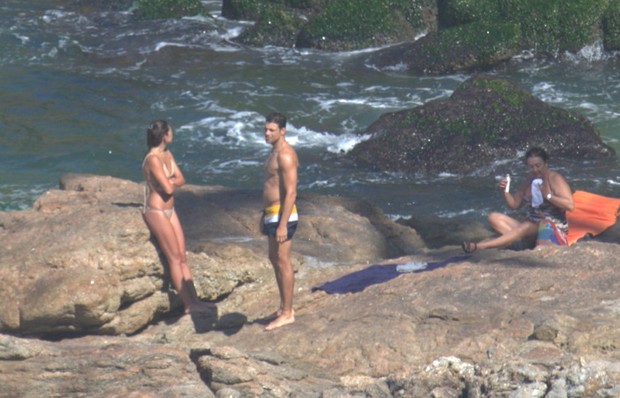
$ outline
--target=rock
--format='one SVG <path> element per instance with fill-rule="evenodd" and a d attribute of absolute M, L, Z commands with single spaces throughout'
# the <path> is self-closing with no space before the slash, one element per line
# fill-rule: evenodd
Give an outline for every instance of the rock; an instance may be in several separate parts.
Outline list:
<path fill-rule="evenodd" d="M 133 342 L 126 338 L 117 338 L 107 341 L 91 337 L 67 340 L 54 343 L 33 341 L 8 337 L 0 335 L 1 340 L 12 340 L 11 344 L 20 347 L 20 351 L 30 350 L 32 346 L 40 346 L 38 354 L 30 357 L 12 361 L 0 360 L 0 377 L 2 384 L 1 397 L 76 397 L 80 396 L 99 397 L 125 396 L 130 397 L 191 397 L 210 398 L 215 396 L 199 377 L 194 364 L 184 350 L 160 344 L 147 344 L 140 342 Z M 28 375 L 27 380 L 22 377 L 25 370 Z"/>
<path fill-rule="evenodd" d="M 603 41 L 607 49 L 617 48 L 619 15 L 617 2 L 606 2 L 562 1 L 533 2 L 529 1 L 496 2 L 492 1 L 468 2 L 447 0 L 439 2 L 438 17 L 439 29 L 416 41 L 400 44 L 392 48 L 381 49 L 371 56 L 368 62 L 380 68 L 397 68 L 413 74 L 437 75 L 462 72 L 472 73 L 488 70 L 510 59 L 515 55 L 527 51 L 547 57 L 568 52 L 576 52 L 585 47 Z"/>
<path fill-rule="evenodd" d="M 297 37 L 296 48 L 314 48 L 332 51 L 342 51 L 381 46 L 406 41 L 413 41 L 417 35 L 436 29 L 436 20 L 437 8 L 436 3 L 424 0 L 402 1 L 368 0 L 364 1 L 354 0 L 330 1 L 302 27 Z"/>
<path fill-rule="evenodd" d="M 107 177 L 67 174 L 60 181 L 61 190 L 48 191 L 36 201 L 31 211 L 0 213 L 0 236 L 5 246 L 0 263 L 0 274 L 7 285 L 0 292 L 6 304 L 0 310 L 0 331 L 29 334 L 93 333 L 98 334 L 133 334 L 170 312 L 180 310 L 180 304 L 170 287 L 168 276 L 157 249 L 141 216 L 142 186 L 133 182 Z M 266 240 L 258 231 L 261 206 L 259 192 L 231 190 L 221 188 L 189 186 L 177 194 L 176 207 L 185 229 L 189 261 L 200 297 L 211 300 L 225 297 L 240 286 L 272 279 L 273 271 L 266 255 Z M 302 218 L 295 240 L 295 266 L 347 263 L 388 258 L 426 249 L 415 231 L 387 220 L 377 208 L 353 199 L 301 195 L 298 202 Z M 244 319 L 227 318 L 231 324 L 237 324 Z"/>
<path fill-rule="evenodd" d="M 408 1 L 361 0 L 331 1 L 325 0 L 266 2 L 251 0 L 223 0 L 222 14 L 225 18 L 257 21 L 255 25 L 248 28 L 235 40 L 248 45 L 263 46 L 308 47 L 331 51 L 352 50 L 393 45 L 393 48 L 383 48 L 371 56 L 368 62 L 380 68 L 396 68 L 419 74 L 438 74 L 481 71 L 498 65 L 525 51 L 546 57 L 571 52 L 602 42 L 607 50 L 616 50 L 620 41 L 620 4 L 616 1 L 593 2 L 580 0 L 535 2 L 524 0 L 506 2 L 484 1 L 479 2 L 448 0 L 438 2 L 424 0 Z"/>
<path fill-rule="evenodd" d="M 598 132 L 584 116 L 548 105 L 505 79 L 483 76 L 474 76 L 459 86 L 448 100 L 435 100 L 415 108 L 385 114 L 359 134 L 370 135 L 369 139 L 358 144 L 349 152 L 348 156 L 363 165 L 382 170 L 399 171 L 411 174 L 437 174 L 445 172 L 461 175 L 470 174 L 501 159 L 516 159 L 519 152 L 533 146 L 540 146 L 546 149 L 552 159 L 579 160 L 589 159 L 616 164 L 615 151 L 603 142 Z"/>
<path fill-rule="evenodd" d="M 612 51 L 620 49 L 620 2 L 616 1 L 610 1 L 608 9 L 606 11 L 602 21 L 602 27 L 604 34 L 603 40 L 604 48 L 609 51 Z"/>
<path fill-rule="evenodd" d="M 83 13 L 106 11 L 122 11 L 130 9 L 132 5 L 134 0 L 66 0 L 67 6 L 74 10 L 78 12 Z"/>
<path fill-rule="evenodd" d="M 134 16 L 139 19 L 152 19 L 179 18 L 188 16 L 205 15 L 209 15 L 205 7 L 200 0 L 160 0 L 155 2 L 147 0 L 137 0 L 135 3 L 135 8 L 133 11 Z"/>
<path fill-rule="evenodd" d="M 338 1 L 314 0 L 301 2 L 293 1 L 286 1 L 278 3 L 261 3 L 251 0 L 223 0 L 222 13 L 225 18 L 252 20 L 257 21 L 254 25 L 246 29 L 235 40 L 247 45 L 260 46 L 271 45 L 302 48 L 317 48 L 330 51 L 352 50 L 414 40 L 417 35 L 427 31 L 436 29 L 437 17 L 437 7 L 435 3 L 424 0 L 407 1 L 365 0 L 344 0 Z"/>
<path fill-rule="evenodd" d="M 512 22 L 492 23 L 482 21 L 470 23 L 452 28 L 430 33 L 413 42 L 407 42 L 376 51 L 369 56 L 366 63 L 380 69 L 389 70 L 397 69 L 418 75 L 440 75 L 488 70 L 493 67 L 509 60 L 522 50 L 522 38 L 519 24 Z"/>
<path fill-rule="evenodd" d="M 40 199 L 36 210 L 0 214 L 0 239 L 7 245 L 0 262 L 2 276 L 3 332 L 0 336 L 0 397 L 78 396 L 213 397 L 261 396 L 330 397 L 546 397 L 612 397 L 620 394 L 620 329 L 617 266 L 620 244 L 587 241 L 563 248 L 542 247 L 530 251 L 490 250 L 463 257 L 460 247 L 448 246 L 431 250 L 423 247 L 404 256 L 387 259 L 380 255 L 420 244 L 418 235 L 381 218 L 381 212 L 365 203 L 351 199 L 302 195 L 298 204 L 305 225 L 294 248 L 307 252 L 296 254 L 295 323 L 269 332 L 263 330 L 279 303 L 273 273 L 266 262 L 256 263 L 265 253 L 264 241 L 254 229 L 260 198 L 255 192 L 191 186 L 179 193 L 177 209 L 187 227 L 192 265 L 201 262 L 212 271 L 195 273 L 226 283 L 237 277 L 239 284 L 217 299 L 217 318 L 171 312 L 162 303 L 174 308 L 173 294 L 166 291 L 165 277 L 155 249 L 142 228 L 139 211 L 140 185 L 118 179 L 74 175 L 63 178 L 63 187 L 83 187 L 80 191 L 51 191 Z M 360 293 L 330 294 L 314 288 L 369 266 L 369 261 L 356 256 L 356 247 L 364 256 L 375 255 L 374 266 L 388 266 L 412 261 L 447 264 L 429 271 L 401 274 L 386 282 L 370 285 Z M 355 230 L 375 229 L 370 235 L 347 242 L 355 248 L 336 254 L 343 238 L 336 234 L 325 240 L 317 228 L 329 215 Z M 148 273 L 151 293 L 130 280 L 141 280 Z M 87 281 L 88 272 L 93 274 L 94 287 L 71 281 Z M 160 314 L 149 321 L 138 316 L 142 313 Z M 126 336 L 118 332 L 132 329 L 127 325 L 142 326 Z M 99 326 L 99 321 L 112 314 L 114 319 Z M 198 251 L 199 247 L 210 247 L 216 254 Z M 42 307 L 35 312 L 34 304 L 22 304 L 30 299 Z M 381 244 L 365 240 L 382 236 Z M 23 328 L 22 318 L 36 333 Z M 316 209 L 333 209 L 327 216 Z M 99 286 L 106 283 L 111 287 L 108 293 Z M 132 250 L 126 240 L 142 249 Z M 53 304 L 56 297 L 67 305 Z M 139 308 L 130 316 L 124 311 Z M 313 253 L 315 261 L 304 260 Z"/>

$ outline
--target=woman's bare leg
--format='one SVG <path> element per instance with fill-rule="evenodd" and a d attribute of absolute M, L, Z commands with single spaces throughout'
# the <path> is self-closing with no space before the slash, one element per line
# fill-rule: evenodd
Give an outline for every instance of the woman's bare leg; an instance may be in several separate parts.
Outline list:
<path fill-rule="evenodd" d="M 146 222 L 157 241 L 168 263 L 170 276 L 173 286 L 179 295 L 184 305 L 185 311 L 189 311 L 195 300 L 184 282 L 185 279 L 184 274 L 182 260 L 185 256 L 185 252 L 181 254 L 175 230 L 172 224 L 162 211 L 150 210 L 145 213 L 144 216 Z"/>
<path fill-rule="evenodd" d="M 170 222 L 174 231 L 180 256 L 180 264 L 181 274 L 183 278 L 183 286 L 191 298 L 189 308 L 186 308 L 186 312 L 197 311 L 211 311 L 215 309 L 214 304 L 203 302 L 199 299 L 193 280 L 190 267 L 187 262 L 186 251 L 186 246 L 184 234 L 181 224 L 176 212 L 173 212 Z"/>

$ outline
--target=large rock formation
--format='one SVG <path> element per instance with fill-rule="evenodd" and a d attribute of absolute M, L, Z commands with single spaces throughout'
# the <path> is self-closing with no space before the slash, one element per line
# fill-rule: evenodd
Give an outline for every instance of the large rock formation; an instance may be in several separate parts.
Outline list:
<path fill-rule="evenodd" d="M 67 175 L 61 179 L 62 190 L 49 191 L 37 200 L 32 211 L 0 213 L 0 240 L 4 243 L 0 265 L 0 278 L 5 281 L 0 296 L 7 305 L 0 307 L 0 331 L 25 334 L 74 333 L 112 334 L 135 333 L 178 306 L 176 295 L 170 292 L 169 281 L 155 245 L 141 217 L 142 185 L 128 181 L 107 177 Z M 222 188 L 189 186 L 177 194 L 176 206 L 187 235 L 188 258 L 200 294 L 204 299 L 215 300 L 228 295 L 239 286 L 271 278 L 272 271 L 266 255 L 266 242 L 257 229 L 261 206 L 261 192 L 231 190 Z M 297 233 L 295 256 L 295 266 L 351 263 L 397 256 L 423 249 L 425 245 L 414 230 L 387 220 L 378 209 L 356 200 L 302 195 L 297 203 L 304 220 Z"/>
<path fill-rule="evenodd" d="M 620 0 L 515 0 L 511 1 L 431 0 L 223 0 L 222 15 L 227 18 L 256 21 L 234 39 L 242 44 L 262 47 L 269 45 L 337 51 L 394 46 L 377 51 L 367 62 L 379 67 L 397 67 L 418 74 L 439 74 L 485 70 L 509 59 L 523 50 L 546 56 L 578 51 L 586 46 L 602 44 L 607 51 L 620 49 Z M 206 7 L 198 0 L 59 0 L 59 5 L 83 12 L 131 9 L 135 18 L 174 18 L 208 14 Z"/>
<path fill-rule="evenodd" d="M 449 99 L 431 101 L 419 107 L 385 114 L 359 134 L 371 135 L 370 139 L 356 145 L 348 155 L 358 162 L 380 170 L 400 171 L 412 174 L 434 174 L 446 172 L 462 175 L 469 174 L 498 160 L 517 158 L 519 152 L 534 146 L 544 147 L 553 159 L 595 159 L 616 162 L 615 153 L 611 147 L 603 143 L 599 133 L 585 117 L 577 113 L 548 105 L 514 84 L 504 79 L 484 76 L 474 76 L 458 87 Z"/>
<path fill-rule="evenodd" d="M 179 193 L 177 204 L 187 232 L 190 262 L 204 298 L 218 298 L 218 319 L 168 312 L 175 306 L 167 287 L 166 275 L 138 212 L 142 193 L 138 184 L 109 177 L 66 175 L 62 180 L 63 190 L 53 190 L 39 198 L 33 210 L 0 214 L 0 240 L 4 243 L 0 262 L 3 332 L 0 336 L 0 397 L 109 397 L 113 396 L 168 397 L 337 397 L 358 396 L 381 397 L 616 397 L 620 392 L 620 328 L 617 263 L 620 247 L 617 243 L 581 242 L 568 248 L 543 248 L 518 252 L 492 250 L 465 257 L 457 246 L 426 250 L 415 231 L 385 219 L 375 208 L 357 200 L 303 195 L 299 205 L 303 218 L 294 246 L 296 271 L 296 323 L 270 332 L 262 331 L 278 302 L 278 292 L 255 223 L 261 199 L 255 192 L 191 186 Z M 367 286 L 361 291 L 332 295 L 318 288 L 326 282 L 357 276 L 356 281 Z M 412 262 L 431 264 L 428 271 L 394 274 L 396 264 Z M 391 272 L 391 278 L 373 279 L 381 269 Z M 408 256 L 380 260 L 401 253 Z"/>
<path fill-rule="evenodd" d="M 417 74 L 437 74 L 485 70 L 509 59 L 523 50 L 546 56 L 578 51 L 585 46 L 603 43 L 606 50 L 614 51 L 620 47 L 620 0 L 551 0 L 542 2 L 538 0 L 495 1 L 443 0 L 390 1 L 384 0 L 311 0 L 307 1 L 237 0 L 224 0 L 222 10 L 223 17 L 256 21 L 254 25 L 246 29 L 236 40 L 244 44 L 259 46 L 272 45 L 303 48 L 309 47 L 333 51 L 349 50 L 390 45 L 398 46 L 380 50 L 371 56 L 368 62 L 379 67 L 398 67 Z M 415 39 L 426 35 L 421 41 Z"/>
<path fill-rule="evenodd" d="M 466 71 L 470 72 L 486 70 L 509 59 L 523 51 L 545 56 L 556 56 L 565 52 L 576 52 L 586 46 L 603 43 L 607 51 L 618 49 L 620 6 L 619 0 L 606 0 L 594 2 L 587 0 L 551 0 L 542 2 L 537 0 L 493 1 L 446 0 L 438 2 L 438 29 L 420 40 L 381 50 L 372 55 L 368 62 L 380 68 L 392 68 L 396 66 L 411 73 L 436 75 Z"/>
<path fill-rule="evenodd" d="M 236 40 L 244 44 L 258 46 L 275 45 L 288 47 L 313 48 L 336 51 L 373 47 L 414 40 L 416 36 L 430 30 L 436 30 L 436 20 L 437 6 L 435 0 L 337 0 L 315 0 L 303 1 L 287 0 L 280 2 L 265 0 L 223 0 L 222 15 L 227 18 L 236 19 L 255 20 L 255 24 L 244 31 Z"/>

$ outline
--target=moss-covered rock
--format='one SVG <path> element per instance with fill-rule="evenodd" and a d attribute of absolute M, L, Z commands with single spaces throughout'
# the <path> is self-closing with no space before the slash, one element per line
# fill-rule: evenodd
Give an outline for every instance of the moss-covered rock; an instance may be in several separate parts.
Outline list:
<path fill-rule="evenodd" d="M 532 0 L 507 0 L 500 2 L 500 18 L 504 20 L 514 20 L 519 22 L 522 28 L 523 44 L 524 49 L 533 49 L 537 51 L 555 53 L 559 51 L 575 51 L 591 43 L 601 36 L 600 23 L 610 0 L 548 0 L 544 1 Z"/>
<path fill-rule="evenodd" d="M 409 43 L 380 54 L 375 59 L 377 65 L 407 65 L 410 72 L 418 73 L 442 73 L 479 71 L 503 61 L 524 50 L 531 50 L 546 55 L 578 50 L 603 38 L 606 49 L 620 48 L 620 0 L 370 0 L 223 0 L 222 15 L 228 18 L 258 21 L 254 26 L 246 29 L 238 39 L 241 43 L 257 46 L 273 45 L 338 51 L 390 45 L 404 42 Z M 416 37 L 424 33 L 430 33 L 423 40 L 414 41 Z M 385 55 L 389 56 L 386 62 L 379 59 Z"/>
<path fill-rule="evenodd" d="M 444 74 L 463 71 L 468 72 L 484 70 L 510 58 L 523 50 L 533 50 L 538 53 L 553 54 L 564 51 L 576 51 L 585 46 L 595 42 L 602 37 L 601 23 L 604 15 L 609 15 L 610 2 L 619 2 L 620 0 L 545 0 L 440 0 L 439 5 L 439 30 L 413 43 L 407 43 L 397 48 L 380 51 L 372 56 L 371 63 L 381 67 L 405 65 L 408 71 L 415 73 Z M 614 26 L 620 27 L 620 21 L 610 16 L 608 24 L 612 32 Z M 620 38 L 620 28 L 616 28 L 618 33 L 616 37 Z M 609 35 L 609 46 L 613 36 Z"/>
<path fill-rule="evenodd" d="M 266 2 L 261 0 L 224 0 L 222 4 L 222 16 L 229 19 L 236 20 L 256 20 L 259 18 L 262 6 Z"/>
<path fill-rule="evenodd" d="M 579 114 L 548 105 L 505 79 L 478 76 L 470 79 L 457 88 L 449 99 L 433 101 L 419 107 L 383 115 L 362 134 L 371 134 L 372 138 L 355 146 L 349 155 L 355 161 L 379 170 L 400 171 L 412 174 L 433 174 L 448 172 L 461 175 L 473 172 L 491 164 L 497 160 L 517 157 L 518 152 L 533 146 L 542 146 L 554 157 L 573 159 L 616 159 L 613 149 L 603 143 L 599 134 L 588 120 Z"/>
<path fill-rule="evenodd" d="M 235 39 L 240 43 L 253 46 L 273 45 L 283 47 L 292 47 L 295 45 L 297 34 L 305 22 L 305 19 L 294 13 L 278 7 L 268 4 L 261 7 L 260 17 L 253 27 L 244 31 Z"/>
<path fill-rule="evenodd" d="M 256 21 L 260 19 L 263 11 L 267 8 L 274 7 L 291 12 L 304 12 L 312 14 L 325 7 L 329 0 L 223 0 L 222 5 L 222 16 L 229 19 L 236 20 L 252 20 Z"/>
<path fill-rule="evenodd" d="M 254 0 L 224 0 L 221 14 L 226 18 L 256 20 L 256 25 L 245 30 L 238 40 L 244 44 L 261 45 L 279 45 L 291 43 L 298 47 L 311 47 L 329 50 L 348 50 L 412 40 L 416 35 L 426 31 L 435 29 L 436 21 L 436 11 L 435 0 Z M 284 22 L 285 29 L 273 26 L 273 20 Z"/>
<path fill-rule="evenodd" d="M 68 7 L 81 13 L 95 12 L 100 11 L 111 11 L 128 10 L 133 4 L 135 0 L 72 0 L 67 2 Z"/>
<path fill-rule="evenodd" d="M 431 74 L 435 75 L 451 73 L 462 71 L 481 70 L 508 60 L 520 51 L 521 31 L 518 25 L 513 23 L 492 24 L 476 22 L 432 33 L 413 43 L 405 43 L 401 45 L 379 51 L 371 55 L 368 62 L 382 68 L 405 64 L 408 71 L 417 74 Z"/>
<path fill-rule="evenodd" d="M 136 0 L 135 4 L 136 8 L 134 14 L 137 18 L 144 19 L 155 19 L 178 18 L 186 16 L 204 15 L 209 14 L 203 5 L 200 0 Z"/>
<path fill-rule="evenodd" d="M 601 36 L 600 23 L 611 0 L 505 0 L 440 0 L 440 26 L 447 28 L 475 22 L 485 22 L 489 24 L 514 22 L 520 26 L 522 39 L 521 45 L 523 49 L 532 49 L 542 52 L 556 53 L 560 51 L 575 51 L 591 43 Z"/>
<path fill-rule="evenodd" d="M 497 0 L 439 0 L 439 22 L 440 28 L 448 28 L 456 26 L 469 24 L 478 21 L 487 21 L 496 20 L 500 17 L 499 12 L 500 8 Z"/>
<path fill-rule="evenodd" d="M 603 32 L 603 37 L 604 49 L 611 51 L 620 49 L 620 0 L 611 0 L 609 5 L 606 11 L 602 22 Z"/>
<path fill-rule="evenodd" d="M 418 33 L 432 29 L 425 17 L 427 10 L 434 6 L 433 2 L 426 0 L 340 0 L 330 2 L 323 10 L 304 26 L 297 41 L 297 47 L 309 47 L 332 50 L 344 50 L 376 46 L 404 41 L 412 41 Z"/>

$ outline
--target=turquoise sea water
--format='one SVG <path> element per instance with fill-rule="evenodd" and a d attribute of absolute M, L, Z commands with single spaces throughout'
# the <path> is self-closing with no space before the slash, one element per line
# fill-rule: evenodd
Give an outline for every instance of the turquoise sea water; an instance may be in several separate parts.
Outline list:
<path fill-rule="evenodd" d="M 347 53 L 326 53 L 308 50 L 242 47 L 230 41 L 248 24 L 220 18 L 221 1 L 204 1 L 214 16 L 164 21 L 133 22 L 128 12 L 77 12 L 66 6 L 65 1 L 5 0 L 0 4 L 0 145 L 0 210 L 27 209 L 36 197 L 48 189 L 57 187 L 59 177 L 66 172 L 103 174 L 139 181 L 145 126 L 156 117 L 170 120 L 176 132 L 172 149 L 190 183 L 260 189 L 261 164 L 269 149 L 262 137 L 263 114 L 277 109 L 289 116 L 289 139 L 300 152 L 300 191 L 359 196 L 381 206 L 388 215 L 433 214 L 444 217 L 480 217 L 503 204 L 494 189 L 495 177 L 509 172 L 517 178 L 527 172 L 518 159 L 509 159 L 466 177 L 446 175 L 419 177 L 373 172 L 350 165 L 342 155 L 361 139 L 355 134 L 377 119 L 382 113 L 417 106 L 431 100 L 449 96 L 456 86 L 471 76 L 463 74 L 440 77 L 413 77 L 395 70 L 388 73 L 377 70 L 364 62 L 373 49 Z M 551 104 L 584 113 L 600 131 L 605 141 L 620 153 L 620 62 L 617 54 L 603 53 L 597 45 L 576 54 L 561 54 L 554 61 L 534 61 L 526 54 L 490 73 L 510 79 Z M 576 161 L 555 165 L 568 177 L 572 187 L 620 197 L 620 170 Z"/>

